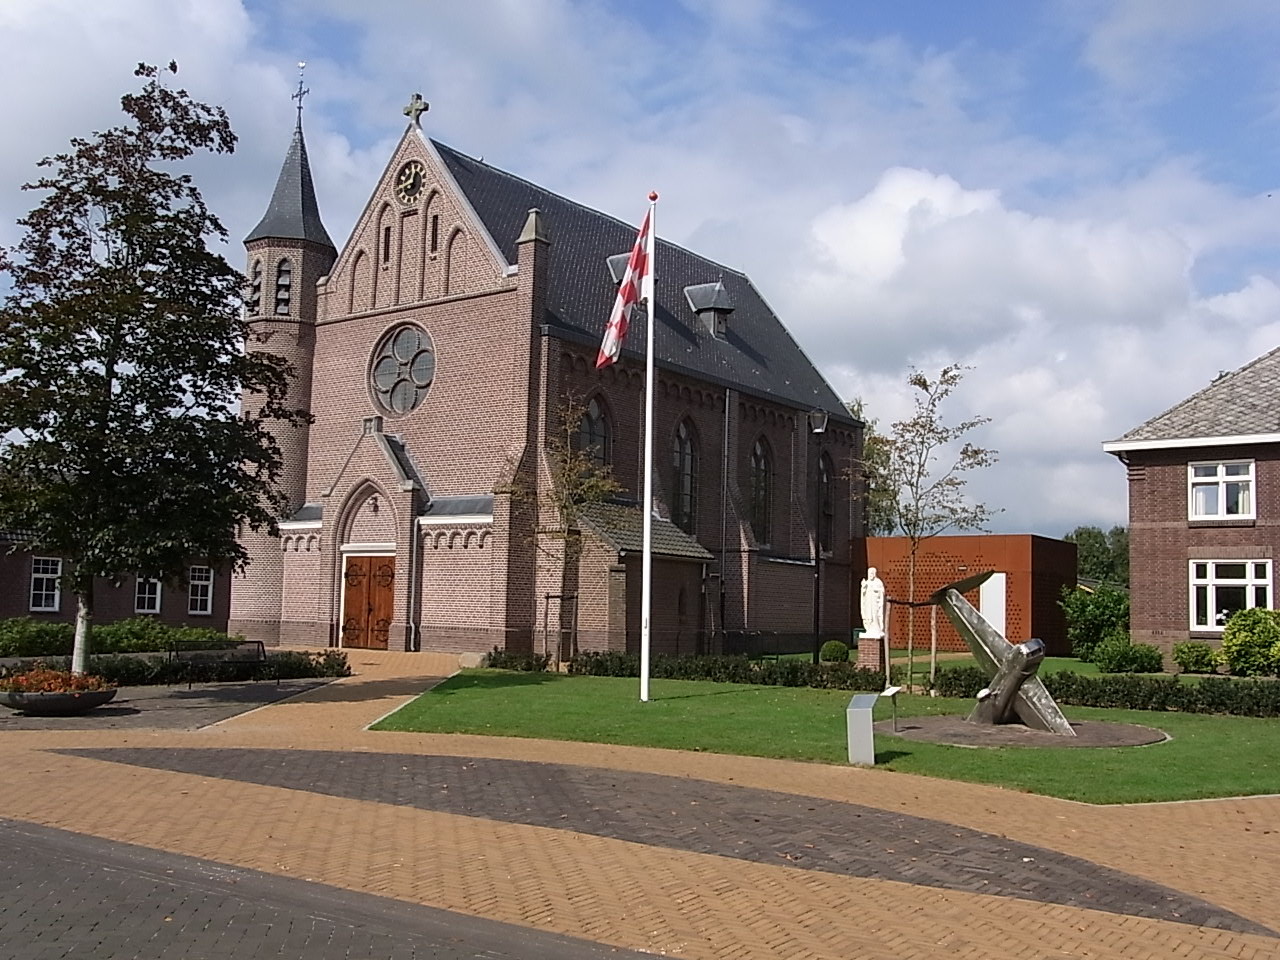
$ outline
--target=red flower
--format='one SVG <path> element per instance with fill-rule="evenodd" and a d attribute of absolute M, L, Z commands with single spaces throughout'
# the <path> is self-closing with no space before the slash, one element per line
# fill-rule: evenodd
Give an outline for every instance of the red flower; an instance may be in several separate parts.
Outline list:
<path fill-rule="evenodd" d="M 85 674 L 75 674 L 65 671 L 42 668 L 35 668 L 22 673 L 0 678 L 0 690 L 28 693 L 43 692 L 80 692 L 110 689 L 111 685 L 98 676 Z"/>

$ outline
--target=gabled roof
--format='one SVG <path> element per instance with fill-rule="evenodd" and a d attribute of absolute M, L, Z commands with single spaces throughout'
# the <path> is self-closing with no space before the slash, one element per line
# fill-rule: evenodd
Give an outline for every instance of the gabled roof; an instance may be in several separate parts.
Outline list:
<path fill-rule="evenodd" d="M 580 517 L 587 525 L 621 553 L 641 553 L 643 544 L 643 514 L 638 507 L 615 503 L 591 503 L 580 506 Z M 714 558 L 701 544 L 670 521 L 654 516 L 651 527 L 653 555 L 710 562 Z"/>
<path fill-rule="evenodd" d="M 659 365 L 807 409 L 820 408 L 846 421 L 852 421 L 840 400 L 745 275 L 659 238 L 656 242 L 655 362 Z M 584 206 L 432 140 L 436 150 L 509 264 L 517 262 L 516 243 L 531 207 L 540 209 L 552 242 L 547 323 L 554 334 L 588 343 L 599 342 L 617 291 L 606 258 L 631 250 L 639 224 L 629 224 Z M 685 287 L 721 282 L 734 310 L 725 341 L 713 338 L 693 312 L 684 294 Z M 636 310 L 627 339 L 634 357 L 645 342 L 645 312 Z"/>
<path fill-rule="evenodd" d="M 261 239 L 287 239 L 306 240 L 331 249 L 335 248 L 321 221 L 299 115 L 292 140 L 282 167 L 269 205 L 263 218 L 245 239 L 245 243 Z"/>
<path fill-rule="evenodd" d="M 1220 376 L 1203 389 L 1113 441 L 1103 443 L 1104 450 L 1114 453 L 1130 450 L 1187 446 L 1203 446 L 1257 442 L 1280 442 L 1280 347 L 1230 373 Z"/>

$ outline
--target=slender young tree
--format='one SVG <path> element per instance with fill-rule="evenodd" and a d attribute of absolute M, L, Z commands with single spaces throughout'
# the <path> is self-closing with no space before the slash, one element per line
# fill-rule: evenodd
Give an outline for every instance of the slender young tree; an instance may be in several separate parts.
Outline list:
<path fill-rule="evenodd" d="M 243 349 L 247 328 L 242 309 L 242 275 L 206 242 L 226 240 L 226 232 L 181 164 L 196 152 L 231 153 L 236 141 L 225 112 L 166 86 L 159 69 L 140 63 L 141 90 L 121 97 L 125 123 L 71 142 L 69 151 L 39 161 L 46 173 L 23 188 L 45 194 L 38 206 L 18 223 L 26 230 L 17 248 L 0 252 L 0 268 L 11 284 L 0 318 L 0 526 L 28 532 L 25 546 L 63 557 L 62 588 L 77 600 L 73 671 L 84 672 L 97 577 L 116 581 L 134 575 L 180 582 L 190 561 L 242 567 L 247 556 L 236 540 L 237 525 L 273 530 L 282 499 L 275 483 L 282 459 L 269 428 L 278 422 L 301 423 L 307 414 L 286 407 L 288 367 L 278 356 Z M 241 413 L 237 399 L 243 390 L 264 396 L 256 413 Z"/>
<path fill-rule="evenodd" d="M 889 450 L 888 438 L 879 432 L 878 421 L 866 413 L 864 400 L 859 397 L 845 404 L 849 414 L 864 423 L 862 455 L 860 459 L 854 458 L 850 474 L 852 497 L 860 503 L 864 512 L 867 536 L 892 534 L 896 525 L 895 501 L 899 492 L 891 485 L 888 474 Z"/>
<path fill-rule="evenodd" d="M 969 368 L 953 363 L 945 366 L 934 379 L 914 369 L 906 381 L 914 390 L 915 412 L 910 418 L 893 423 L 886 439 L 887 453 L 879 485 L 894 492 L 891 503 L 894 528 L 908 538 L 908 603 L 915 604 L 917 560 L 922 542 L 949 530 L 981 530 L 998 511 L 965 496 L 968 472 L 995 464 L 998 452 L 977 446 L 963 438 L 974 429 L 989 422 L 988 417 L 972 417 L 950 425 L 943 421 L 942 408 Z M 908 683 L 913 675 L 915 606 L 908 607 Z M 930 671 L 936 671 L 936 649 Z"/>

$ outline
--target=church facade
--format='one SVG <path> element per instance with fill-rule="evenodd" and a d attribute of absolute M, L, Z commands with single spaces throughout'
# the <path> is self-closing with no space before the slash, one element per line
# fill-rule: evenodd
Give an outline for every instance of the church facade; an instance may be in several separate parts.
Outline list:
<path fill-rule="evenodd" d="M 290 508 L 277 537 L 244 533 L 250 564 L 232 583 L 229 630 L 271 643 L 401 650 L 545 652 L 559 659 L 588 649 L 635 650 L 639 634 L 644 314 L 637 309 L 620 362 L 597 371 L 596 352 L 637 229 L 438 143 L 420 129 L 420 102 L 349 238 L 337 249 L 320 220 L 300 119 L 266 214 L 246 239 L 250 348 L 284 355 L 297 371 L 290 399 L 314 417 L 308 427 L 277 429 Z M 849 638 L 850 540 L 862 533 L 850 495 L 862 430 L 743 274 L 660 239 L 656 243 L 653 650 L 674 653 L 718 651 L 755 632 Z M 613 475 L 617 491 L 579 504 L 565 480 L 568 462 Z"/>

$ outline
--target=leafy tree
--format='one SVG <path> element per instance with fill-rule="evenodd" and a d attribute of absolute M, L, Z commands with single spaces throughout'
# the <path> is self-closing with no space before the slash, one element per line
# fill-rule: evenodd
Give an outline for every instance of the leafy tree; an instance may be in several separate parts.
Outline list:
<path fill-rule="evenodd" d="M 1091 661 L 1094 649 L 1100 644 L 1114 640 L 1127 641 L 1129 632 L 1130 598 L 1126 591 L 1103 584 L 1092 592 L 1071 587 L 1064 588 L 1060 604 L 1064 611 L 1072 654 L 1083 661 Z"/>
<path fill-rule="evenodd" d="M 40 204 L 19 222 L 26 232 L 16 249 L 0 252 L 0 268 L 12 285 L 0 311 L 0 489 L 0 526 L 30 532 L 26 545 L 63 557 L 62 586 L 77 602 L 73 670 L 84 671 L 94 606 L 94 578 L 150 577 L 178 580 L 193 557 L 214 565 L 244 566 L 246 553 L 236 540 L 237 525 L 273 530 L 283 499 L 275 483 L 282 460 L 269 428 L 276 423 L 300 424 L 307 415 L 285 407 L 289 370 L 280 357 L 242 349 L 248 329 L 241 310 L 243 276 L 205 242 L 227 234 L 180 163 L 199 151 L 230 154 L 236 141 L 225 112 L 165 86 L 156 67 L 139 64 L 142 89 L 121 97 L 125 123 L 70 143 L 70 150 L 39 162 L 47 172 L 24 188 L 46 193 Z M 262 395 L 252 413 L 238 411 L 240 392 Z"/>
<path fill-rule="evenodd" d="M 890 485 L 888 477 L 889 450 L 888 439 L 878 431 L 878 421 L 867 414 L 863 400 L 859 397 L 845 405 L 851 415 L 864 423 L 862 460 L 854 460 L 851 479 L 854 499 L 861 501 L 864 508 L 865 532 L 867 536 L 892 534 L 895 528 L 895 505 L 897 490 Z"/>
<path fill-rule="evenodd" d="M 1064 540 L 1077 544 L 1077 570 L 1078 576 L 1106 583 L 1128 586 L 1128 559 L 1129 549 L 1127 528 L 1115 526 L 1105 534 L 1098 526 L 1080 526 L 1064 536 Z"/>
<path fill-rule="evenodd" d="M 989 422 L 987 417 L 972 417 L 950 425 L 943 422 L 941 409 L 969 368 L 950 363 L 933 379 L 914 369 L 906 381 L 914 389 L 915 415 L 894 423 L 885 438 L 886 454 L 873 485 L 892 493 L 884 499 L 892 514 L 892 528 L 909 539 L 908 572 L 908 602 L 915 604 L 917 558 L 922 542 L 949 530 L 981 530 L 998 511 L 965 497 L 966 473 L 996 463 L 996 451 L 980 447 L 964 439 L 970 431 Z M 911 606 L 908 618 L 908 676 L 913 676 L 915 607 Z M 931 676 L 936 670 L 936 663 L 931 665 Z"/>

